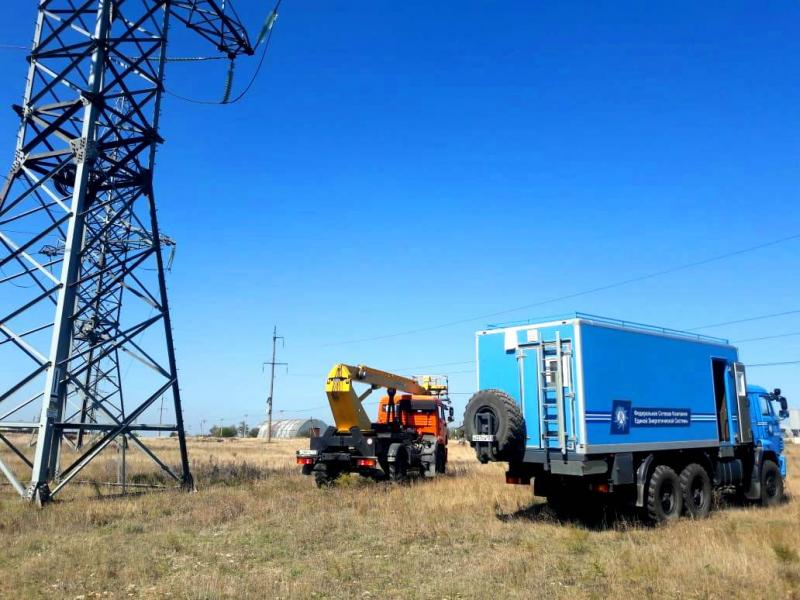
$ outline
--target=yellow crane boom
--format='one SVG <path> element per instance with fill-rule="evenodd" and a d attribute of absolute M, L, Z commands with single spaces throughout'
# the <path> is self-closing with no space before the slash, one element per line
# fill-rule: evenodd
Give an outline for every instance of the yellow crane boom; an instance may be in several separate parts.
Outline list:
<path fill-rule="evenodd" d="M 325 389 L 338 432 L 348 433 L 354 426 L 363 431 L 372 430 L 372 423 L 363 407 L 363 400 L 375 389 L 383 388 L 417 395 L 432 395 L 438 392 L 430 379 L 422 384 L 414 379 L 383 371 L 362 365 L 354 366 L 340 363 L 334 366 L 329 373 L 326 382 Z M 360 395 L 354 388 L 355 383 L 365 384 L 370 386 Z"/>

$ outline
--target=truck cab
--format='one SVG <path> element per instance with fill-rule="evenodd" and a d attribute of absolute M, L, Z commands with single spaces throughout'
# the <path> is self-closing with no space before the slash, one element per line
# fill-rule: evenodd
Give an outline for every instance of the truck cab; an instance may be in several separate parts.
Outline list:
<path fill-rule="evenodd" d="M 383 396 L 379 402 L 377 424 L 388 424 L 392 422 L 392 410 L 396 411 L 401 427 L 413 429 L 420 436 L 434 438 L 441 444 L 446 445 L 448 440 L 448 421 L 452 419 L 452 408 L 445 404 L 440 397 L 425 395 L 399 394 L 394 397 L 393 404 L 388 395 Z"/>
<path fill-rule="evenodd" d="M 780 421 L 788 417 L 788 412 L 786 399 L 780 395 L 781 391 L 777 389 L 770 393 L 763 387 L 748 384 L 747 390 L 750 401 L 751 424 L 753 435 L 753 441 L 756 448 L 761 448 L 763 454 L 776 456 L 782 478 L 786 476 L 786 459 L 783 453 L 784 447 L 784 441 L 780 425 Z"/>

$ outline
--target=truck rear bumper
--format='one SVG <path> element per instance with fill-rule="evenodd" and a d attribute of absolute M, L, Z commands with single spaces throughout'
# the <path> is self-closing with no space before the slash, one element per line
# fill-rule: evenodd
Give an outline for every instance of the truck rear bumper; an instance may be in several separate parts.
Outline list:
<path fill-rule="evenodd" d="M 555 474 L 581 476 L 592 475 L 601 475 L 609 472 L 610 464 L 605 458 L 594 457 L 570 451 L 565 454 L 556 449 L 543 449 L 527 448 L 522 463 L 541 465 L 544 470 Z"/>

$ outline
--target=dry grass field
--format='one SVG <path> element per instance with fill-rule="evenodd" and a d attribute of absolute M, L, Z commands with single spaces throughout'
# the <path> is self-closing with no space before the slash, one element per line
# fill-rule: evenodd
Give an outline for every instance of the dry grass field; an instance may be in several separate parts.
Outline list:
<path fill-rule="evenodd" d="M 500 465 L 477 465 L 467 446 L 453 446 L 449 476 L 400 487 L 348 478 L 332 489 L 320 490 L 294 466 L 293 453 L 303 440 L 267 444 L 259 440 L 193 440 L 190 449 L 199 492 L 160 491 L 120 498 L 116 489 L 81 485 L 70 487 L 59 502 L 42 511 L 23 504 L 6 485 L 0 488 L 0 596 L 7 598 L 252 598 L 604 598 L 608 597 L 701 598 L 800 598 L 800 503 L 791 500 L 779 508 L 731 507 L 713 512 L 710 520 L 650 528 L 627 518 L 558 522 L 544 505 L 534 502 L 527 487 L 505 485 Z M 789 494 L 800 495 L 800 450 L 790 449 Z M 132 449 L 130 473 L 135 481 L 154 480 L 151 467 Z M 92 476 L 112 480 L 116 469 L 113 452 L 93 465 Z M 166 438 L 157 442 L 163 447 L 175 444 Z"/>

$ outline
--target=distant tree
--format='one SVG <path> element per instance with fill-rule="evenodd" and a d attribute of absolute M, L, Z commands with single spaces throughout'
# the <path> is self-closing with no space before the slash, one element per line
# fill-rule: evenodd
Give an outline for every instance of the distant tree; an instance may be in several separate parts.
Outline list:
<path fill-rule="evenodd" d="M 237 436 L 237 427 L 233 426 L 212 426 L 209 433 L 213 437 L 231 438 Z"/>
<path fill-rule="evenodd" d="M 249 429 L 248 433 L 248 437 L 253 438 L 257 438 L 260 430 L 258 427 L 254 427 Z"/>

